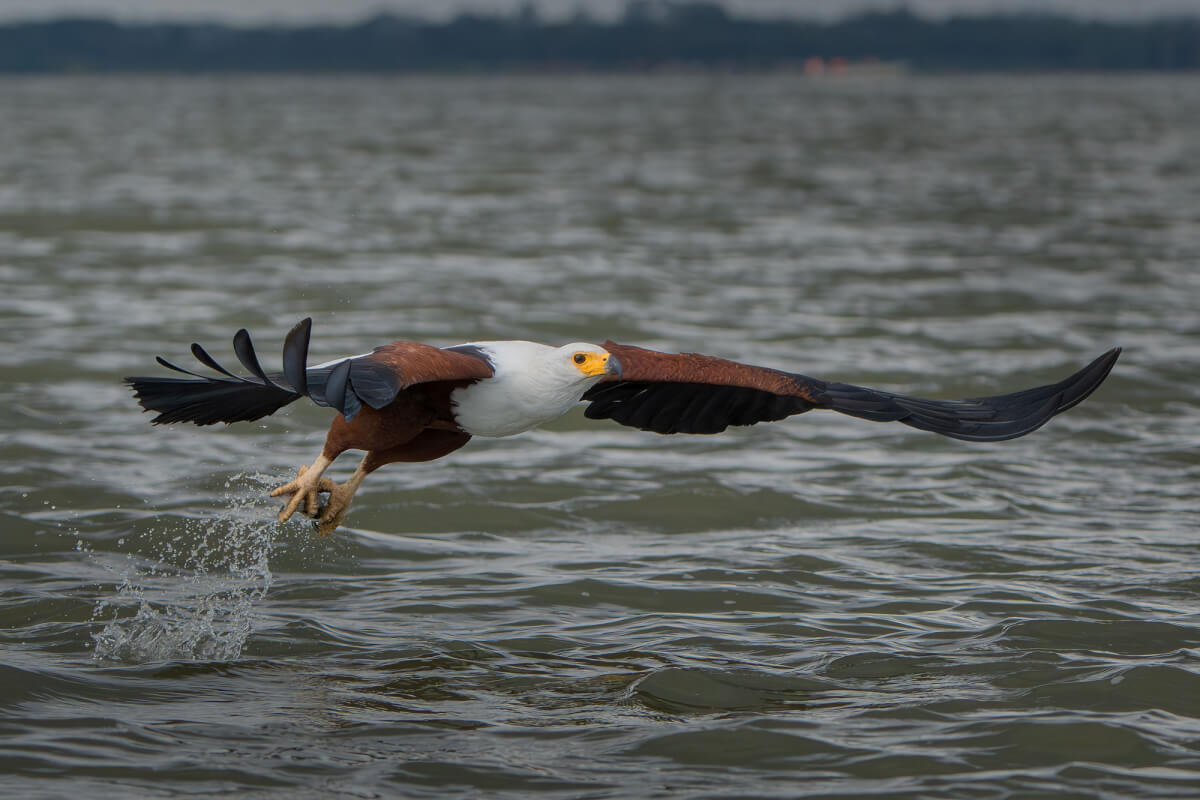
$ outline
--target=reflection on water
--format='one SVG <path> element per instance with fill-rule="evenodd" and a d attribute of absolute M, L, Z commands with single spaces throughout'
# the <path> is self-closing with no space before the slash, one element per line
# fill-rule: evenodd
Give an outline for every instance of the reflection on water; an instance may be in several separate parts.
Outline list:
<path fill-rule="evenodd" d="M 0 81 L 0 399 L 0 519 L 0 767 L 14 796 L 311 792 L 355 796 L 784 796 L 1192 796 L 1200 728 L 1198 557 L 1200 294 L 1200 97 L 1194 78 L 928 78 L 872 84 L 805 83 L 783 75 L 541 78 L 67 78 Z M 363 486 L 345 531 L 317 540 L 305 524 L 276 525 L 267 492 L 319 449 L 328 412 L 298 405 L 262 422 L 221 428 L 151 428 L 119 380 L 200 341 L 223 359 L 233 330 L 248 326 L 264 356 L 305 315 L 314 316 L 314 363 L 402 337 L 439 344 L 489 338 L 619 341 L 726 356 L 829 378 L 933 396 L 978 396 L 1057 380 L 1114 344 L 1127 349 L 1111 379 L 1088 401 L 1024 440 L 972 446 L 893 426 L 816 413 L 715 437 L 658 437 L 572 415 L 547 429 L 500 442 L 477 441 L 438 463 L 384 468 Z"/>

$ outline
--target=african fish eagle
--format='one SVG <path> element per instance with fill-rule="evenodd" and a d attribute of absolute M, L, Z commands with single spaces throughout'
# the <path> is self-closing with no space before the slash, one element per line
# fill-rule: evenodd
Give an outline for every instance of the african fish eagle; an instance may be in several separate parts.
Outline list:
<path fill-rule="evenodd" d="M 278 517 L 283 522 L 299 510 L 316 520 L 319 535 L 328 535 L 340 525 L 364 477 L 387 463 L 435 460 L 465 445 L 472 436 L 503 437 L 526 431 L 558 418 L 580 402 L 588 403 L 585 415 L 661 434 L 716 434 L 727 428 L 777 420 L 814 409 L 827 409 L 873 421 L 897 421 L 912 427 L 967 441 L 999 441 L 1026 435 L 1087 397 L 1109 374 L 1121 350 L 1115 347 L 1073 375 L 1057 383 L 1008 394 L 951 401 L 918 398 L 690 353 L 671 354 L 606 341 L 603 347 L 582 342 L 553 347 L 526 341 L 481 341 L 444 348 L 397 340 L 366 353 L 307 367 L 312 319 L 304 319 L 288 333 L 283 348 L 282 373 L 265 373 L 244 328 L 233 339 L 235 355 L 250 375 L 236 375 L 224 368 L 198 343 L 190 347 L 195 358 L 218 375 L 202 375 L 158 357 L 160 365 L 192 377 L 126 377 L 143 409 L 158 413 L 151 423 L 193 422 L 197 426 L 259 419 L 302 397 L 337 411 L 319 457 L 270 494 L 288 498 Z M 327 469 L 342 452 L 353 449 L 367 452 L 350 478 L 341 485 L 324 476 Z M 323 506 L 319 494 L 330 495 Z"/>

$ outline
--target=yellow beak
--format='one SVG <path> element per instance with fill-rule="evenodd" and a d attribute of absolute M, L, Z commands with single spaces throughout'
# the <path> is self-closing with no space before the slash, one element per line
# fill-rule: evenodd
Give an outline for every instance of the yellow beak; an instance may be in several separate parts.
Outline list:
<path fill-rule="evenodd" d="M 576 364 L 579 371 L 589 377 L 601 376 L 610 373 L 609 363 L 615 361 L 608 353 L 585 353 L 583 362 Z"/>

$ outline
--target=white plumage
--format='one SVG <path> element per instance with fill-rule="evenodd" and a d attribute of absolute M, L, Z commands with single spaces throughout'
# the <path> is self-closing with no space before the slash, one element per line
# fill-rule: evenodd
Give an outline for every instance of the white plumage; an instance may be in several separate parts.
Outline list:
<path fill-rule="evenodd" d="M 533 342 L 515 341 L 470 342 L 484 353 L 494 368 L 494 376 L 456 390 L 450 395 L 456 420 L 463 430 L 475 436 L 494 437 L 510 436 L 537 427 L 561 416 L 580 402 L 584 392 L 603 378 L 605 374 L 585 375 L 572 359 L 577 352 L 608 353 L 602 348 L 588 343 L 573 343 L 557 348 Z"/>

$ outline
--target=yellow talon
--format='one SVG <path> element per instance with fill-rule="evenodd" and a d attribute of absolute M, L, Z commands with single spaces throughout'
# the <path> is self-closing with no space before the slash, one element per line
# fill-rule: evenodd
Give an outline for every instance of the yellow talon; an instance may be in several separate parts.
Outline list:
<path fill-rule="evenodd" d="M 298 470 L 297 478 L 276 488 L 270 494 L 271 498 L 291 495 L 278 515 L 278 521 L 285 522 L 303 506 L 303 514 L 314 518 L 318 516 L 320 509 L 318 493 L 322 491 L 330 491 L 336 484 L 322 475 L 329 462 L 319 457 L 312 467 L 301 465 Z"/>
<path fill-rule="evenodd" d="M 357 485 L 351 486 L 351 481 L 341 485 L 333 484 L 329 490 L 329 499 L 327 503 L 321 510 L 320 516 L 316 516 L 316 531 L 319 536 L 328 536 L 339 527 L 349 508 Z"/>
<path fill-rule="evenodd" d="M 319 536 L 327 536 L 339 527 L 349 508 L 352 498 L 367 473 L 365 458 L 348 481 L 338 484 L 322 475 L 332 460 L 321 456 L 310 466 L 303 465 L 298 469 L 296 478 L 276 488 L 270 493 L 271 497 L 290 496 L 278 516 L 279 522 L 285 522 L 303 507 L 303 513 L 316 521 L 316 530 Z M 329 497 L 325 506 L 319 503 L 319 494 L 323 492 L 328 493 Z"/>

